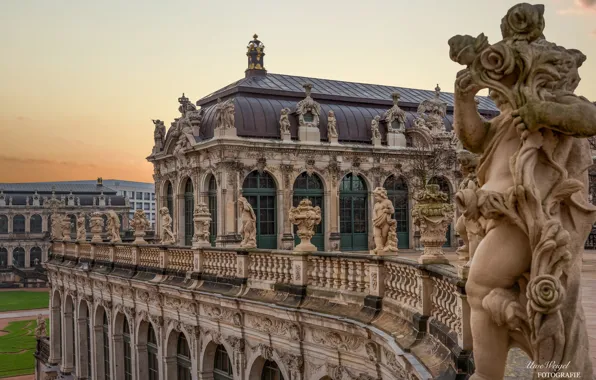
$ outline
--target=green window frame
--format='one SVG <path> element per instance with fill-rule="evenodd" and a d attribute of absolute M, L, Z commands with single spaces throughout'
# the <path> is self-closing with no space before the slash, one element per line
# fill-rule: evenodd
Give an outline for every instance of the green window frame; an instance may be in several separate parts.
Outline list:
<path fill-rule="evenodd" d="M 409 229 L 410 225 L 409 218 L 409 194 L 407 182 L 401 177 L 397 177 L 391 174 L 385 181 L 383 186 L 387 191 L 388 198 L 392 201 L 395 210 L 394 217 L 397 223 L 398 248 L 405 249 L 409 249 Z"/>
<path fill-rule="evenodd" d="M 277 249 L 277 194 L 276 185 L 274 179 L 266 172 L 260 173 L 257 171 L 253 171 L 244 179 L 242 194 L 252 206 L 256 216 L 257 231 L 256 238 L 258 248 L 269 249 Z"/>
<path fill-rule="evenodd" d="M 307 198 L 312 202 L 313 207 L 318 205 L 321 209 L 322 217 L 321 223 L 315 227 L 315 233 L 311 241 L 319 251 L 324 251 L 324 220 L 325 216 L 324 199 L 324 189 L 322 180 L 318 175 L 314 173 L 310 175 L 306 172 L 302 172 L 295 180 L 293 188 L 293 206 L 296 207 L 302 199 Z M 300 239 L 297 234 L 297 226 L 294 226 L 294 233 L 295 245 L 300 244 Z"/>
<path fill-rule="evenodd" d="M 359 175 L 354 175 L 350 173 L 343 177 L 340 186 L 340 239 L 341 249 L 345 251 L 363 251 L 368 250 L 368 231 L 369 227 L 368 208 L 368 191 L 365 180 Z"/>

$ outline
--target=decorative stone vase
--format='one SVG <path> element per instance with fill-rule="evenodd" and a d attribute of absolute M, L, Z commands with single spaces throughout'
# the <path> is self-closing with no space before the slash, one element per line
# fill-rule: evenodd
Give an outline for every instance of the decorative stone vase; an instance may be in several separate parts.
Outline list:
<path fill-rule="evenodd" d="M 145 214 L 143 210 L 137 209 L 130 224 L 134 231 L 135 241 L 134 239 L 133 244 L 148 244 L 146 240 L 143 239 L 146 234 L 146 229 L 148 229 L 151 223 L 147 219 Z"/>
<path fill-rule="evenodd" d="M 92 234 L 91 242 L 102 242 L 103 240 L 101 236 L 104 226 L 104 221 L 100 212 L 93 212 L 90 217 L 90 230 Z"/>
<path fill-rule="evenodd" d="M 297 233 L 301 240 L 300 245 L 299 243 L 293 250 L 300 252 L 308 252 L 317 251 L 317 247 L 311 243 L 311 240 L 314 235 L 314 227 L 321 222 L 321 210 L 319 206 L 313 207 L 312 202 L 308 198 L 302 199 L 297 207 L 293 207 L 290 209 L 289 218 L 290 222 L 298 226 Z"/>
<path fill-rule="evenodd" d="M 193 248 L 206 247 L 212 246 L 209 240 L 210 234 L 210 225 L 212 220 L 210 214 L 208 207 L 205 203 L 199 202 L 196 206 L 193 213 L 194 231 L 193 242 L 192 244 Z"/>
<path fill-rule="evenodd" d="M 418 192 L 415 196 L 416 203 L 413 209 L 412 215 L 414 223 L 419 229 L 421 236 L 420 240 L 424 248 L 423 255 L 418 258 L 421 264 L 445 264 L 449 262 L 445 256 L 442 247 L 446 241 L 446 231 L 454 215 L 454 207 L 449 202 L 447 194 L 440 192 L 438 185 L 426 185 L 425 189 Z"/>
<path fill-rule="evenodd" d="M 70 219 L 68 216 L 64 216 L 61 221 L 62 236 L 62 240 L 65 241 L 71 241 L 70 231 L 71 227 L 71 224 Z"/>

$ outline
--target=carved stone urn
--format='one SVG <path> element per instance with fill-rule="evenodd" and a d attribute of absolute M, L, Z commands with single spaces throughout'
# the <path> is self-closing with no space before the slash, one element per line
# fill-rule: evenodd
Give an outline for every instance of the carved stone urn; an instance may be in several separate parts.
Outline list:
<path fill-rule="evenodd" d="M 101 236 L 104 226 L 104 221 L 100 212 L 93 212 L 90 217 L 90 230 L 92 234 L 91 242 L 102 242 L 103 240 Z"/>
<path fill-rule="evenodd" d="M 134 239 L 133 244 L 148 244 L 144 237 L 146 234 L 146 229 L 150 227 L 150 223 L 147 219 L 145 214 L 143 210 L 137 209 L 130 224 L 134 231 L 135 241 Z"/>
<path fill-rule="evenodd" d="M 71 241 L 70 231 L 71 229 L 71 225 L 70 218 L 66 215 L 62 217 L 60 227 L 61 225 L 62 233 L 62 240 L 65 241 Z"/>
<path fill-rule="evenodd" d="M 446 241 L 446 231 L 454 215 L 454 209 L 453 205 L 449 203 L 448 196 L 439 190 L 439 185 L 426 185 L 424 190 L 418 192 L 415 196 L 416 203 L 413 209 L 412 215 L 414 223 L 419 229 L 421 236 L 420 241 L 424 248 L 423 255 L 419 257 L 420 264 L 439 264 L 448 263 L 448 259 L 445 256 L 442 247 Z"/>
<path fill-rule="evenodd" d="M 209 240 L 210 234 L 210 226 L 212 221 L 208 207 L 205 203 L 199 202 L 196 206 L 193 213 L 194 231 L 193 242 L 192 244 L 193 248 L 206 247 L 212 246 Z"/>
<path fill-rule="evenodd" d="M 298 227 L 297 233 L 301 240 L 300 244 L 298 244 L 293 250 L 300 252 L 308 252 L 317 251 L 317 247 L 311 243 L 311 240 L 314 235 L 314 227 L 321 222 L 321 210 L 319 206 L 312 207 L 312 202 L 308 198 L 302 199 L 297 207 L 291 207 L 289 214 L 289 220 Z"/>

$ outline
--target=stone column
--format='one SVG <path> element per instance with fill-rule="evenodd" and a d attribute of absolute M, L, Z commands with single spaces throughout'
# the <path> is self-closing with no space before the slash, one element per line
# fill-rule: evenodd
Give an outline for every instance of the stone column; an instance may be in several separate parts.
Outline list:
<path fill-rule="evenodd" d="M 182 188 L 179 193 L 174 193 L 174 205 L 176 212 L 174 213 L 176 217 L 175 216 L 174 222 L 175 226 L 174 229 L 177 234 L 177 241 L 175 245 L 184 245 L 185 241 L 185 205 L 184 193 Z M 178 189 L 178 186 L 175 188 Z"/>
<path fill-rule="evenodd" d="M 8 216 L 8 232 L 9 234 L 13 233 L 13 216 L 14 215 L 10 214 Z"/>
<path fill-rule="evenodd" d="M 328 204 L 326 208 L 327 216 L 329 220 L 329 242 L 326 248 L 329 251 L 341 251 L 340 243 L 339 222 L 339 188 L 336 180 L 332 178 L 331 182 L 329 182 L 329 191 L 325 193 L 325 198 L 328 199 Z"/>
<path fill-rule="evenodd" d="M 25 261 L 24 266 L 25 268 L 29 268 L 30 266 L 30 253 L 31 247 L 25 247 Z"/>
<path fill-rule="evenodd" d="M 51 297 L 52 302 L 50 311 L 50 354 L 48 360 L 49 363 L 55 365 L 59 364 L 61 359 L 61 351 L 60 340 L 62 318 L 61 309 L 61 305 L 57 305 L 53 303 L 54 296 Z"/>
<path fill-rule="evenodd" d="M 217 239 L 218 241 L 217 245 L 224 247 L 238 247 L 241 241 L 241 238 L 238 232 L 241 221 L 238 209 L 237 201 L 241 187 L 239 184 L 238 174 L 235 170 L 228 170 L 220 172 L 220 179 L 218 191 L 221 195 L 218 200 L 218 208 L 221 209 L 218 229 L 220 235 Z"/>
<path fill-rule="evenodd" d="M 42 233 L 48 232 L 48 221 L 49 215 L 48 215 L 41 213 L 42 221 Z"/>
<path fill-rule="evenodd" d="M 13 265 L 13 253 L 14 247 L 8 247 L 7 265 L 8 266 Z"/>
<path fill-rule="evenodd" d="M 71 373 L 73 369 L 72 362 L 72 358 L 73 354 L 70 349 L 72 348 L 72 344 L 75 340 L 73 334 L 72 327 L 73 313 L 70 311 L 66 312 L 66 309 L 62 317 L 62 360 L 60 368 L 61 372 L 66 373 Z"/>
<path fill-rule="evenodd" d="M 78 317 L 76 326 L 77 330 L 75 335 L 77 344 L 77 361 L 75 366 L 77 373 L 80 377 L 85 377 L 89 378 L 90 374 L 87 373 L 88 369 L 87 364 L 87 353 L 89 348 L 87 338 L 87 319 L 85 318 Z M 91 312 L 88 307 L 87 314 Z"/>
<path fill-rule="evenodd" d="M 26 233 L 30 233 L 30 225 L 31 215 L 29 214 L 25 214 L 25 231 Z"/>

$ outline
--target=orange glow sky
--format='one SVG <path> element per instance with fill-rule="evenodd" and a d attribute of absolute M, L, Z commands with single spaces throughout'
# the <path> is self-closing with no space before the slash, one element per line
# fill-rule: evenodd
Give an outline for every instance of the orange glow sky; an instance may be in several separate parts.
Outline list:
<path fill-rule="evenodd" d="M 452 91 L 455 73 L 462 68 L 448 59 L 447 39 L 456 34 L 486 34 L 492 43 L 500 39 L 500 19 L 516 1 L 504 0 L 418 1 L 386 0 L 358 1 L 320 0 L 198 1 L 80 0 L 19 0 L 0 2 L 0 163 L 0 182 L 16 182 L 113 178 L 152 182 L 152 166 L 145 160 L 153 145 L 153 119 L 166 120 L 166 127 L 178 114 L 177 98 L 184 92 L 193 101 L 244 76 L 246 45 L 256 31 L 266 47 L 265 65 L 269 72 L 429 89 L 439 83 L 444 91 Z M 580 70 L 583 79 L 577 92 L 596 101 L 596 0 L 546 0 L 546 34 L 548 39 L 566 47 L 581 49 L 589 57 Z"/>

